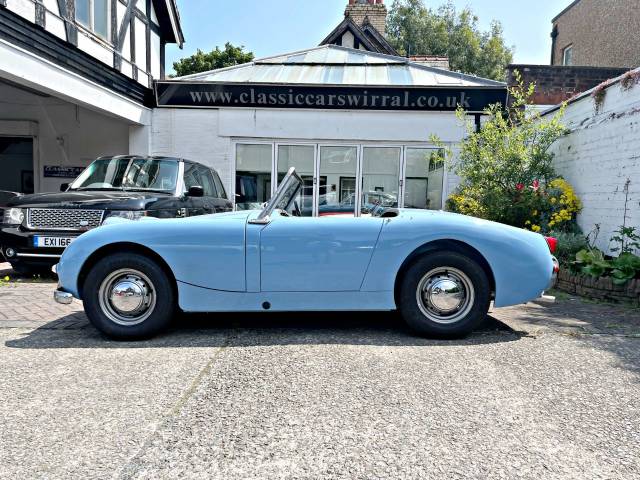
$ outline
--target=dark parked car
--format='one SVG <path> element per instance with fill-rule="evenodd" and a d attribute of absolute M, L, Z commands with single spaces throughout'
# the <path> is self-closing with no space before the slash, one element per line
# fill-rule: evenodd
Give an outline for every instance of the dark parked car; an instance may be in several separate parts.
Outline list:
<path fill-rule="evenodd" d="M 7 202 L 17 196 L 21 195 L 20 193 L 7 191 L 0 190 L 0 208 L 2 208 L 2 206 L 6 205 Z"/>
<path fill-rule="evenodd" d="M 117 156 L 101 158 L 95 161 L 70 185 L 63 185 L 60 193 L 47 193 L 27 195 L 10 199 L 1 211 L 0 250 L 17 272 L 26 273 L 49 269 L 56 263 L 64 250 L 79 235 L 102 224 L 107 218 L 118 217 L 136 220 L 146 217 L 171 218 L 193 216 L 231 211 L 233 207 L 216 171 L 203 165 L 183 159 L 160 157 Z"/>

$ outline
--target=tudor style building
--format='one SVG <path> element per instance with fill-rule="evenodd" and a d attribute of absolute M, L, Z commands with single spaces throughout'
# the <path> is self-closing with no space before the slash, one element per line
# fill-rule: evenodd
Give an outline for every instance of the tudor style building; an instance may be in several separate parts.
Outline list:
<path fill-rule="evenodd" d="M 164 50 L 167 43 L 182 45 L 184 41 L 175 0 L 0 0 L 0 170 L 0 190 L 25 192 L 58 190 L 60 184 L 69 181 L 94 158 L 101 155 L 132 153 L 147 150 L 153 105 L 153 81 L 164 77 Z"/>
<path fill-rule="evenodd" d="M 346 8 L 344 20 L 322 41 L 320 45 L 326 45 L 330 44 L 391 55 L 399 55 L 385 37 L 386 27 L 387 9 L 382 0 L 350 0 Z"/>

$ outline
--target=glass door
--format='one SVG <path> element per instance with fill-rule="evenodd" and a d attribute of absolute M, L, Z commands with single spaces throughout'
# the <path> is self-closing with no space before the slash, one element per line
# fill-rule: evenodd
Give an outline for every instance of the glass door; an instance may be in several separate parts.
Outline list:
<path fill-rule="evenodd" d="M 356 186 L 358 155 L 358 146 L 324 146 L 320 145 L 319 150 L 319 180 L 317 210 L 319 216 L 344 215 L 354 215 L 356 211 Z"/>
<path fill-rule="evenodd" d="M 399 204 L 401 179 L 401 169 L 402 147 L 370 147 L 364 146 L 362 156 L 362 187 L 360 211 L 363 215 L 370 214 L 376 207 L 397 208 Z"/>
<path fill-rule="evenodd" d="M 316 149 L 315 145 L 287 145 L 279 144 L 277 147 L 277 167 L 278 185 L 283 179 L 290 168 L 295 167 L 297 173 L 302 179 L 304 183 L 299 206 L 302 216 L 314 216 L 314 187 L 315 165 L 315 153 Z"/>
<path fill-rule="evenodd" d="M 438 210 L 442 209 L 442 198 L 444 167 L 441 158 L 441 154 L 439 150 L 431 148 L 412 148 L 410 147 L 406 149 L 406 155 L 404 205 L 405 208 Z"/>
<path fill-rule="evenodd" d="M 272 155 L 272 144 L 236 144 L 236 153 L 235 204 L 237 210 L 243 210 L 260 209 L 262 204 L 270 199 L 271 195 Z"/>

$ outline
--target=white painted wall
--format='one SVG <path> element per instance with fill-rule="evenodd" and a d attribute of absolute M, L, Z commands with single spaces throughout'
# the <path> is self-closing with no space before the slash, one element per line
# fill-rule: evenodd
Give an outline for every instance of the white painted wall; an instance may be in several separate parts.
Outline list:
<path fill-rule="evenodd" d="M 36 139 L 34 157 L 34 174 L 37 191 L 58 191 L 61 184 L 70 181 L 70 179 L 43 178 L 43 165 L 85 166 L 100 155 L 125 154 L 129 152 L 129 124 L 125 122 L 92 111 L 53 97 L 43 97 L 0 83 L 0 135 L 12 136 L 30 134 Z M 25 125 L 25 121 L 29 121 L 30 131 L 17 131 L 17 127 Z"/>
<path fill-rule="evenodd" d="M 564 120 L 572 132 L 554 144 L 551 151 L 555 154 L 556 170 L 571 183 L 584 204 L 584 210 L 577 220 L 585 233 L 590 232 L 596 224 L 600 224 L 601 232 L 598 241 L 598 248 L 609 251 L 609 240 L 614 230 L 624 222 L 624 184 L 630 179 L 627 225 L 640 228 L 640 84 L 625 92 L 618 83 L 608 88 L 603 107 L 597 115 L 594 102 L 589 94 L 567 107 Z"/>
<path fill-rule="evenodd" d="M 185 157 L 214 167 L 220 174 L 226 188 L 231 191 L 232 179 L 235 157 L 231 142 L 237 139 L 259 141 L 280 140 L 284 141 L 354 143 L 369 142 L 385 144 L 416 145 L 428 145 L 430 137 L 433 133 L 449 146 L 454 146 L 464 137 L 464 128 L 453 113 L 380 112 L 259 109 L 188 109 L 156 108 L 153 113 L 150 153 Z M 445 197 L 450 191 L 446 187 L 455 187 L 458 183 L 445 178 Z"/>

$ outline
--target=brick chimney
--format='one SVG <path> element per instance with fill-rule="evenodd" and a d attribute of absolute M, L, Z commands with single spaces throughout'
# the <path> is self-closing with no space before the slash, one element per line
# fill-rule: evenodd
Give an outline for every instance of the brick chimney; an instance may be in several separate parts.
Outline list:
<path fill-rule="evenodd" d="M 386 35 L 386 27 L 387 9 L 382 0 L 349 0 L 349 3 L 345 11 L 345 16 L 349 16 L 357 25 L 361 26 L 368 22 L 383 35 Z"/>

